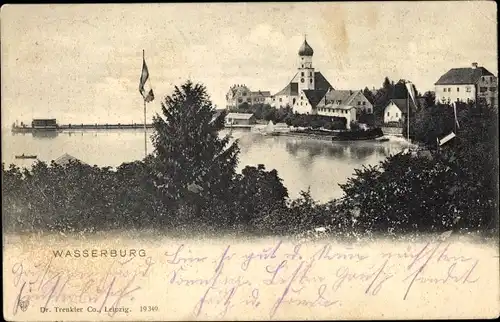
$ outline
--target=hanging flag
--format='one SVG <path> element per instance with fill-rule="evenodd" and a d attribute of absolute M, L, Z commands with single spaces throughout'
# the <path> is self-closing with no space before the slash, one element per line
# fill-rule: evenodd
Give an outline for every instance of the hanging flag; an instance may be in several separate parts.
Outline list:
<path fill-rule="evenodd" d="M 439 146 L 442 146 L 443 145 L 455 137 L 456 137 L 455 133 L 453 132 L 451 132 L 451 133 L 444 137 L 443 139 L 439 140 Z"/>
<path fill-rule="evenodd" d="M 148 68 L 145 61 L 144 54 L 144 50 L 143 53 L 143 64 L 142 71 L 140 79 L 139 90 L 145 101 L 146 102 L 150 102 L 154 100 L 154 95 L 150 82 L 149 77 L 149 73 Z"/>
<path fill-rule="evenodd" d="M 454 115 L 455 121 L 457 128 L 459 128 L 459 124 L 458 119 L 456 107 L 456 102 L 453 103 Z"/>
<path fill-rule="evenodd" d="M 417 107 L 416 96 L 413 85 L 411 82 L 406 82 L 405 85 L 408 92 L 413 102 L 415 107 Z"/>

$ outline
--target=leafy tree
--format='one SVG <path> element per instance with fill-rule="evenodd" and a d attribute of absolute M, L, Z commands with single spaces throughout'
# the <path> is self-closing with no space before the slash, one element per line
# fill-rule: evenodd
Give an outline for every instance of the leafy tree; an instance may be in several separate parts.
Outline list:
<path fill-rule="evenodd" d="M 241 110 L 248 111 L 250 106 L 247 102 L 244 102 L 238 105 L 238 109 Z"/>
<path fill-rule="evenodd" d="M 363 94 L 372 105 L 375 104 L 375 97 L 372 91 L 366 87 L 363 90 Z"/>
<path fill-rule="evenodd" d="M 205 198 L 224 198 L 227 193 L 227 189 L 235 175 L 235 169 L 237 164 L 239 149 L 236 142 L 230 144 L 230 136 L 219 138 L 219 132 L 224 126 L 224 113 L 217 115 L 204 86 L 187 81 L 180 88 L 176 86 L 174 92 L 171 96 L 167 96 L 162 104 L 163 117 L 155 116 L 153 122 L 155 132 L 153 136 L 154 154 L 154 169 L 153 176 L 157 187 L 162 191 L 165 196 L 174 200 L 180 200 L 189 196 L 193 193 L 201 195 Z"/>
<path fill-rule="evenodd" d="M 260 164 L 256 167 L 246 166 L 242 171 L 241 175 L 237 175 L 233 197 L 237 201 L 238 205 L 235 216 L 239 224 L 248 225 L 258 217 L 279 208 L 281 209 L 286 207 L 286 200 L 288 197 L 288 192 L 278 175 L 277 170 L 266 171 L 264 165 Z"/>
<path fill-rule="evenodd" d="M 435 103 L 436 97 L 434 92 L 432 91 L 428 91 L 423 94 L 424 101 L 424 108 L 427 108 L 435 105 Z"/>

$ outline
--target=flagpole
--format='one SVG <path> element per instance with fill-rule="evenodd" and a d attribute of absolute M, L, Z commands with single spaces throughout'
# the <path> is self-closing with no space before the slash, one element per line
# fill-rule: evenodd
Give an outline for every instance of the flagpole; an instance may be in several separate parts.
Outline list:
<path fill-rule="evenodd" d="M 147 137 L 146 120 L 146 100 L 144 97 L 144 143 L 145 159 L 147 156 Z M 145 59 L 145 52 L 143 48 L 143 62 Z"/>
<path fill-rule="evenodd" d="M 145 157 L 147 157 L 147 138 L 146 121 L 146 100 L 144 100 L 144 141 Z"/>
<path fill-rule="evenodd" d="M 409 143 L 410 141 L 410 123 L 410 118 L 409 120 L 410 115 L 409 98 L 409 90 L 407 87 L 407 139 Z"/>

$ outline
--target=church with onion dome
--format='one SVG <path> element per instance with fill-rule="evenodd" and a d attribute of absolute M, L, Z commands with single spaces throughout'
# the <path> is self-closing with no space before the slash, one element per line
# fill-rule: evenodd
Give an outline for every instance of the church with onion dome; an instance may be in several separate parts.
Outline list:
<path fill-rule="evenodd" d="M 298 65 L 297 71 L 289 83 L 280 91 L 273 95 L 271 105 L 277 108 L 289 106 L 293 108 L 293 111 L 302 114 L 310 114 L 325 94 L 334 88 L 332 86 L 320 71 L 315 71 L 313 64 L 313 59 L 314 51 L 305 38 L 304 41 L 298 52 Z"/>
<path fill-rule="evenodd" d="M 299 49 L 298 54 L 297 70 L 287 85 L 280 91 L 273 95 L 268 91 L 264 91 L 253 92 L 247 87 L 243 85 L 233 85 L 226 96 L 226 104 L 228 109 L 237 107 L 244 103 L 251 104 L 270 104 L 272 107 L 279 108 L 291 107 L 294 113 L 303 114 L 313 114 L 326 116 L 345 117 L 349 128 L 351 122 L 356 122 L 361 113 L 373 114 L 373 105 L 365 96 L 361 90 L 335 90 L 321 72 L 315 70 L 313 63 L 313 59 L 314 51 L 305 38 L 303 43 Z"/>

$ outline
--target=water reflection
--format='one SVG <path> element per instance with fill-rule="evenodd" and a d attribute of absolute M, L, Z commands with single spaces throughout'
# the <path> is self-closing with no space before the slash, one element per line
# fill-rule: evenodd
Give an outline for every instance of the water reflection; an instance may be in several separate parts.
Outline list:
<path fill-rule="evenodd" d="M 309 158 L 313 159 L 321 155 L 331 157 L 338 160 L 350 160 L 363 161 L 375 154 L 376 155 L 388 156 L 391 150 L 389 144 L 383 144 L 375 142 L 370 142 L 370 145 L 365 145 L 358 142 L 317 142 L 294 140 L 286 142 L 286 149 L 288 153 L 294 156 L 297 156 L 298 152 L 302 151 L 306 152 Z"/>
<path fill-rule="evenodd" d="M 405 147 L 397 142 L 335 142 L 283 136 L 265 136 L 246 131 L 233 130 L 231 141 L 238 139 L 240 150 L 238 172 L 248 165 L 255 166 L 263 163 L 268 170 L 276 169 L 291 197 L 297 197 L 299 192 L 310 187 L 314 198 L 323 201 L 338 197 L 343 193 L 337 185 L 346 181 L 356 169 L 369 164 L 375 165 L 390 155 L 400 151 Z M 140 160 L 144 157 L 144 133 L 140 130 L 118 130 L 96 131 L 75 131 L 55 132 L 55 136 L 48 135 L 35 137 L 30 133 L 2 133 L 2 161 L 8 164 L 12 163 L 22 166 L 29 166 L 33 162 L 15 159 L 15 156 L 23 153 L 37 155 L 40 160 L 48 162 L 67 153 L 89 164 L 115 167 L 125 162 Z M 152 141 L 148 139 L 148 152 L 153 151 Z M 231 133 L 227 130 L 221 132 L 221 136 Z M 149 139 L 152 133 L 151 129 L 148 134 Z"/>
<path fill-rule="evenodd" d="M 57 137 L 58 137 L 59 133 L 58 131 L 33 131 L 32 134 L 33 138 L 38 139 L 53 139 Z"/>

